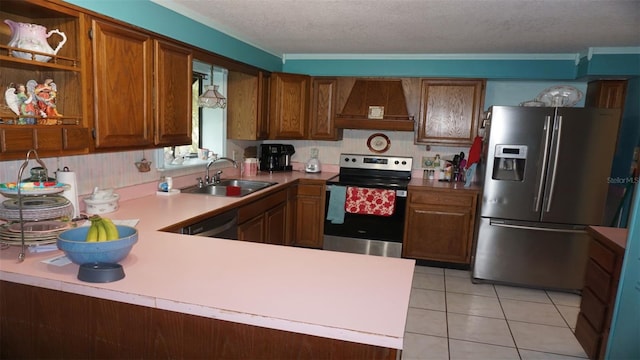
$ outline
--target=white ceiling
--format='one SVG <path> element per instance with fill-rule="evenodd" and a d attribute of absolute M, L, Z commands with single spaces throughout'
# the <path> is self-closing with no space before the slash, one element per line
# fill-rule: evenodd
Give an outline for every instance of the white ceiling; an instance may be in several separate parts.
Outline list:
<path fill-rule="evenodd" d="M 640 47 L 640 0 L 151 0 L 159 4 L 280 57 L 290 54 L 571 54 L 584 53 L 592 47 Z"/>

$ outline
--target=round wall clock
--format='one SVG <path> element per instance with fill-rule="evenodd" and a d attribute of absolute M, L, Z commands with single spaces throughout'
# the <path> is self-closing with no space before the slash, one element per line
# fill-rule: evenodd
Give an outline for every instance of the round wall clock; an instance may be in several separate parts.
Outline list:
<path fill-rule="evenodd" d="M 374 133 L 368 138 L 367 142 L 367 146 L 370 151 L 377 153 L 383 153 L 390 149 L 390 140 L 385 134 L 381 133 Z"/>

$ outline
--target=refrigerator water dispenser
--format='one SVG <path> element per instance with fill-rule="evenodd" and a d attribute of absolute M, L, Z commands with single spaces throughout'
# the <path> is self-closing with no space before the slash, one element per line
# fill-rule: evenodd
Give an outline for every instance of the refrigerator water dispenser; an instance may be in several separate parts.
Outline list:
<path fill-rule="evenodd" d="M 517 181 L 523 181 L 524 177 L 524 171 L 526 163 L 527 147 L 526 145 L 496 145 L 493 166 L 493 173 L 492 177 L 494 180 Z"/>

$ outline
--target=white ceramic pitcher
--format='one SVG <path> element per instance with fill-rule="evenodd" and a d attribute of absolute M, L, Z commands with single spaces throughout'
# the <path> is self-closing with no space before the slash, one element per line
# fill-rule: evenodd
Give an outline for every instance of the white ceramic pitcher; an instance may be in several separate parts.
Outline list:
<path fill-rule="evenodd" d="M 47 32 L 46 28 L 41 25 L 17 22 L 7 19 L 3 21 L 10 27 L 13 36 L 7 46 L 55 55 L 62 47 L 66 43 L 67 39 L 66 35 L 57 29 Z M 54 49 L 48 44 L 47 39 L 54 33 L 62 37 L 62 41 L 58 43 L 57 47 Z M 30 60 L 32 59 L 32 54 L 23 52 L 12 51 L 12 56 L 20 58 Z M 41 55 L 35 55 L 35 61 L 48 62 L 52 57 Z"/>

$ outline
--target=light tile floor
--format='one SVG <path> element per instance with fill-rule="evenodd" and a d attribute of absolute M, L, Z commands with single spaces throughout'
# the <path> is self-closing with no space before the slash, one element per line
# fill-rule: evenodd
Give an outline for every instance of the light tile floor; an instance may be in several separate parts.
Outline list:
<path fill-rule="evenodd" d="M 575 294 L 487 284 L 472 284 L 469 271 L 416 266 L 405 333 L 403 359 L 428 360 L 488 359 L 541 360 L 579 359 L 587 357 L 573 333 L 580 305 L 580 296 Z"/>

